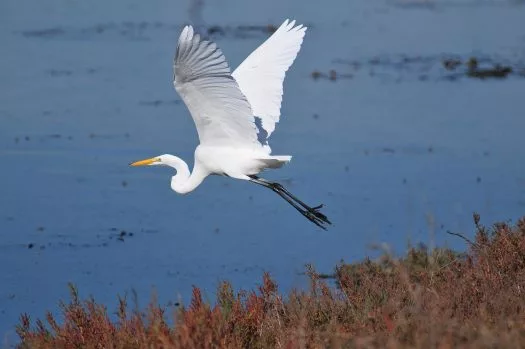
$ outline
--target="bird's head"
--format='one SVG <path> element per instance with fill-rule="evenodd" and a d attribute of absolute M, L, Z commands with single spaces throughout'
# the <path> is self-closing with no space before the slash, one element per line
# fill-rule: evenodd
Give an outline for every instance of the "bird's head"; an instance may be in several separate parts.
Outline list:
<path fill-rule="evenodd" d="M 167 166 L 172 168 L 176 170 L 176 175 L 172 176 L 171 185 L 172 189 L 177 192 L 183 194 L 187 193 L 193 190 L 202 180 L 202 178 L 194 187 L 186 185 L 188 180 L 190 176 L 190 172 L 187 164 L 183 160 L 176 156 L 168 154 L 158 156 L 138 161 L 131 163 L 130 166 L 147 166 L 158 165 Z"/>
<path fill-rule="evenodd" d="M 166 154 L 130 163 L 130 166 L 149 166 L 158 165 L 165 166 L 173 168 L 183 177 L 188 177 L 190 173 L 187 164 L 183 160 L 176 156 L 168 154 Z"/>

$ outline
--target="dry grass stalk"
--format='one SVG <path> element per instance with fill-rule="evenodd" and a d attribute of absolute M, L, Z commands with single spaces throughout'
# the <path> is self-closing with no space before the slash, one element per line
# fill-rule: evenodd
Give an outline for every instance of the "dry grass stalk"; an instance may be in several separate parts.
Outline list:
<path fill-rule="evenodd" d="M 479 216 L 475 216 L 476 234 L 467 253 L 459 254 L 447 249 L 411 248 L 403 259 L 397 259 L 387 255 L 376 261 L 366 260 L 360 263 L 338 265 L 335 271 L 335 286 L 319 276 L 311 266 L 307 268 L 311 283 L 308 291 L 293 290 L 286 298 L 280 294 L 276 284 L 266 272 L 258 290 L 234 292 L 229 282 L 222 282 L 218 288 L 216 306 L 203 301 L 200 289 L 194 288 L 191 304 L 177 311 L 174 327 L 166 323 L 164 311 L 153 301 L 146 312 L 129 311 L 125 299 L 120 299 L 117 321 L 110 321 L 106 308 L 91 299 L 81 301 L 75 288 L 71 285 L 71 302 L 60 305 L 65 320 L 58 322 L 49 313 L 45 322 L 38 320 L 32 325 L 28 315 L 23 315 L 17 331 L 21 339 L 20 348 L 285 348 L 508 348 L 522 347 L 525 339 L 525 219 L 520 220 L 513 228 L 503 223 L 487 229 L 479 224 Z"/>

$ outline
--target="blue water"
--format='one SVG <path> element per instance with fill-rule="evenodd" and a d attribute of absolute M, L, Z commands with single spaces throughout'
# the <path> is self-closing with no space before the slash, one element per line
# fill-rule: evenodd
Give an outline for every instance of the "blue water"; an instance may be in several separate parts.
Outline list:
<path fill-rule="evenodd" d="M 525 117 L 525 79 L 520 74 L 525 62 L 524 3 L 515 1 L 423 1 L 339 0 L 329 3 L 290 1 L 207 1 L 201 6 L 181 1 L 30 1 L 4 0 L 0 5 L 0 121 L 0 343 L 5 346 L 17 341 L 14 327 L 22 311 L 41 318 L 47 309 L 56 311 L 59 299 L 67 298 L 67 282 L 75 282 L 83 296 L 92 295 L 113 310 L 117 295 L 136 290 L 143 306 L 155 290 L 161 302 L 188 300 L 192 285 L 199 285 L 211 300 L 219 280 L 230 279 L 236 288 L 251 288 L 259 282 L 263 271 L 270 271 L 284 290 L 305 285 L 304 264 L 309 263 L 328 273 L 339 260 L 354 261 L 376 252 L 369 246 L 384 243 L 400 254 L 411 241 L 465 248 L 463 242 L 444 233 L 448 230 L 473 235 L 472 212 L 480 212 L 483 223 L 514 221 L 525 213 Z M 275 153 L 295 156 L 290 165 L 265 176 L 280 181 L 305 201 L 315 204 L 322 202 L 334 225 L 326 232 L 319 230 L 271 192 L 255 185 L 212 176 L 192 194 L 180 197 L 169 189 L 171 170 L 158 168 L 129 168 L 128 162 L 165 153 L 177 154 L 191 163 L 197 138 L 191 118 L 172 87 L 171 62 L 181 25 L 191 22 L 204 29 L 212 25 L 224 26 L 224 35 L 213 36 L 234 68 L 269 35 L 262 30 L 238 31 L 238 25 L 278 25 L 289 16 L 309 26 L 301 53 L 287 75 L 281 121 L 270 141 Z M 516 70 L 507 79 L 472 79 L 446 71 L 440 61 L 449 55 L 465 60 L 472 55 L 511 66 Z M 328 75 L 334 69 L 337 80 L 311 78 L 313 70 Z"/>

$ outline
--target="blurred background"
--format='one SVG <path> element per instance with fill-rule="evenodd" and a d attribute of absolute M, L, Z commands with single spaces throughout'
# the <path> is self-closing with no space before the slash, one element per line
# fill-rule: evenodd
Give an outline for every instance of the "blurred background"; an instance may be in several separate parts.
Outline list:
<path fill-rule="evenodd" d="M 277 279 L 282 291 L 305 286 L 304 265 L 311 262 L 320 272 L 330 273 L 340 260 L 349 262 L 379 254 L 371 246 L 385 243 L 395 253 L 402 253 L 411 242 L 465 249 L 464 241 L 445 233 L 449 231 L 473 235 L 472 212 L 479 212 L 482 224 L 516 220 L 525 212 L 525 59 L 524 2 L 501 0 L 369 0 L 300 1 L 166 0 L 145 1 L 3 0 L 0 4 L 0 334 L 0 345 L 17 341 L 14 327 L 22 311 L 39 318 L 68 296 L 67 282 L 76 283 L 82 296 L 92 295 L 111 311 L 116 308 L 118 294 L 137 293 L 139 306 L 145 306 L 155 291 L 162 305 L 188 301 L 192 284 L 201 287 L 210 301 L 220 280 L 229 279 L 237 289 L 255 287 L 266 270 Z M 334 224 L 326 233 L 310 223 L 268 189 L 225 178 L 210 177 L 192 194 L 181 197 L 170 190 L 170 168 L 128 168 L 129 162 L 165 153 L 177 154 L 191 164 L 198 140 L 191 116 L 172 87 L 172 61 L 181 27 L 188 23 L 219 44 L 233 69 L 288 17 L 309 27 L 301 51 L 285 80 L 281 122 L 270 140 L 274 153 L 295 156 L 289 166 L 264 176 L 281 182 L 309 204 L 325 203 L 325 212 Z"/>

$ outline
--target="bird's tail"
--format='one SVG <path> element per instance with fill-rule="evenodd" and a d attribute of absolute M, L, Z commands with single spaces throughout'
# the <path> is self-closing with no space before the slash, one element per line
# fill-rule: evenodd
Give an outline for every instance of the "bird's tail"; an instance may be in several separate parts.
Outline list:
<path fill-rule="evenodd" d="M 267 167 L 268 168 L 273 168 L 271 169 L 279 168 L 291 161 L 292 157 L 292 156 L 287 155 L 284 155 L 280 156 L 270 156 L 266 158 L 260 160 L 263 161 Z"/>

